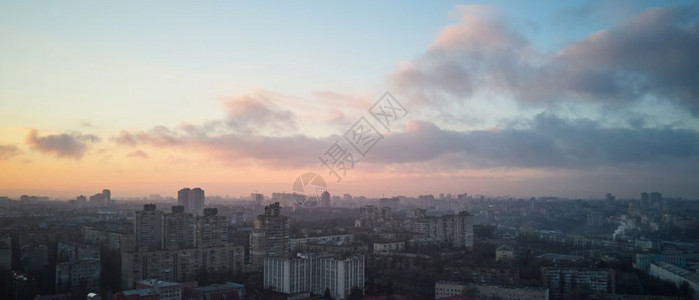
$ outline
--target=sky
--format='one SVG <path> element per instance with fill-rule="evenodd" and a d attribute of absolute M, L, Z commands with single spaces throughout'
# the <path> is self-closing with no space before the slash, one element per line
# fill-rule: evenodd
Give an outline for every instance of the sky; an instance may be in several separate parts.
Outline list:
<path fill-rule="evenodd" d="M 301 4 L 272 0 L 263 3 L 124 1 L 119 3 L 7 1 L 0 3 L 0 195 L 15 197 L 24 194 L 69 198 L 110 188 L 115 198 L 159 194 L 173 197 L 181 187 L 201 187 L 210 195 L 232 196 L 291 191 L 294 179 L 309 171 L 325 177 L 330 193 L 373 197 L 438 193 L 601 198 L 608 192 L 622 198 L 637 198 L 642 191 L 658 191 L 667 196 L 699 199 L 699 6 L 692 1 L 489 1 L 484 3 L 448 1 L 308 1 Z M 335 149 L 347 154 L 356 151 L 345 137 L 364 117 L 381 137 L 364 155 L 356 152 L 341 165 L 321 163 Z M 386 106 L 386 91 L 404 108 L 383 128 L 370 110 Z"/>

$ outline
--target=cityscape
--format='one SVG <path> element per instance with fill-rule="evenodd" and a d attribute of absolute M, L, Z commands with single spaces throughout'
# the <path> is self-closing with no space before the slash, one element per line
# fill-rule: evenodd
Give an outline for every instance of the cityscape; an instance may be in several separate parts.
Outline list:
<path fill-rule="evenodd" d="M 699 300 L 699 6 L 694 0 L 642 1 L 358 1 L 264 1 L 38 2 L 0 2 L 0 299 L 17 300 L 609 300 Z"/>

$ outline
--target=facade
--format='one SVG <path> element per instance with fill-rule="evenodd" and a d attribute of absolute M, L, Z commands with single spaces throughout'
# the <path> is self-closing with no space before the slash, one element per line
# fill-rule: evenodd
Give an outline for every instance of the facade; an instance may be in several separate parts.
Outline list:
<path fill-rule="evenodd" d="M 304 251 L 307 244 L 313 244 L 330 242 L 349 243 L 353 243 L 353 234 L 343 234 L 341 235 L 331 235 L 310 237 L 296 238 L 289 238 L 289 247 L 291 252 L 296 251 Z"/>
<path fill-rule="evenodd" d="M 614 271 L 610 269 L 580 268 L 572 268 L 544 267 L 542 271 L 544 286 L 549 289 L 549 295 L 551 299 L 563 299 L 575 289 L 583 289 L 591 292 L 594 294 L 611 294 L 615 293 Z"/>
<path fill-rule="evenodd" d="M 507 245 L 503 245 L 496 248 L 496 261 L 506 261 L 514 259 L 514 249 L 511 247 Z"/>
<path fill-rule="evenodd" d="M 288 218 L 280 214 L 281 208 L 278 202 L 265 206 L 265 213 L 257 216 L 254 224 L 254 228 L 250 236 L 251 253 L 251 264 L 256 267 L 263 267 L 265 257 L 286 257 L 290 254 L 289 239 L 289 225 Z"/>
<path fill-rule="evenodd" d="M 184 206 L 172 206 L 172 209 L 171 213 L 164 214 L 163 227 L 163 249 L 186 249 L 195 247 L 196 225 L 194 216 L 190 213 L 185 212 Z"/>
<path fill-rule="evenodd" d="M 353 287 L 363 288 L 365 280 L 364 275 L 364 256 L 359 255 L 342 258 L 334 255 L 322 254 L 299 254 L 294 258 L 269 257 L 264 260 L 264 288 L 270 290 L 287 294 L 306 293 L 312 292 L 320 295 L 328 288 L 333 298 L 342 299 L 348 296 Z"/>
<path fill-rule="evenodd" d="M 152 279 L 147 280 L 141 280 L 136 283 L 136 289 L 153 289 L 159 296 L 160 300 L 182 300 L 182 286 L 180 283 L 164 281 Z"/>
<path fill-rule="evenodd" d="M 196 216 L 201 215 L 204 208 L 205 202 L 205 192 L 200 188 L 194 188 L 192 189 L 188 188 L 184 188 L 178 191 L 178 205 L 184 207 L 185 212 L 191 213 Z"/>
<path fill-rule="evenodd" d="M 400 252 L 404 250 L 405 248 L 405 242 L 401 241 L 387 241 L 385 242 L 375 242 L 373 245 L 373 252 L 376 253 L 389 253 Z"/>
<path fill-rule="evenodd" d="M 650 264 L 650 270 L 649 274 L 661 280 L 669 281 L 674 283 L 678 286 L 685 282 L 687 283 L 694 293 L 694 299 L 699 299 L 699 273 L 695 273 L 670 263 L 664 262 L 654 262 Z"/>
<path fill-rule="evenodd" d="M 122 286 L 131 287 L 138 281 L 156 277 L 161 280 L 179 282 L 195 280 L 202 273 L 214 275 L 219 274 L 233 274 L 242 269 L 244 257 L 244 246 L 227 245 L 216 247 L 181 249 L 169 249 L 149 251 L 123 252 L 121 260 L 122 280 Z"/>
<path fill-rule="evenodd" d="M 162 221 L 164 212 L 156 210 L 156 205 L 152 204 L 145 204 L 143 210 L 135 212 L 134 233 L 135 246 L 137 250 L 154 250 L 162 248 L 163 232 L 163 225 Z"/>
<path fill-rule="evenodd" d="M 100 250 L 96 247 L 87 245 L 59 242 L 57 246 L 57 262 L 55 270 L 55 287 L 57 292 L 64 292 L 79 291 L 83 293 L 99 291 L 99 283 L 101 271 Z"/>
<path fill-rule="evenodd" d="M 0 271 L 7 271 L 11 270 L 12 266 L 12 244 L 10 236 L 0 236 Z"/>
<path fill-rule="evenodd" d="M 220 246 L 228 243 L 228 218 L 225 216 L 218 215 L 218 210 L 215 208 L 206 208 L 202 217 L 197 219 L 197 245 L 200 247 L 207 247 Z"/>
<path fill-rule="evenodd" d="M 643 270 L 647 272 L 650 270 L 650 264 L 656 262 L 665 262 L 673 264 L 682 268 L 685 268 L 687 265 L 687 256 L 683 254 L 650 254 L 636 253 L 634 263 L 634 267 L 638 269 Z"/>
<path fill-rule="evenodd" d="M 41 243 L 34 243 L 32 244 L 22 245 L 20 249 L 20 262 L 22 266 L 24 271 L 31 274 L 38 274 L 43 272 L 48 271 L 49 261 L 48 262 L 49 252 L 48 245 Z"/>
<path fill-rule="evenodd" d="M 458 248 L 464 247 L 471 249 L 473 246 L 473 219 L 472 215 L 465 211 L 455 215 L 447 215 L 439 217 L 429 216 L 425 216 L 424 213 L 416 213 L 412 221 L 412 230 L 418 234 L 418 239 L 417 244 L 443 244 Z"/>
<path fill-rule="evenodd" d="M 133 251 L 135 248 L 134 242 L 133 225 L 127 230 L 117 229 L 115 224 L 109 224 L 109 226 L 102 226 L 98 227 L 94 226 L 83 226 L 83 241 L 86 243 L 100 246 L 112 251 Z"/>
<path fill-rule="evenodd" d="M 435 283 L 435 299 L 440 299 L 460 295 L 469 295 L 477 299 L 508 300 L 549 300 L 549 289 L 541 288 L 524 288 L 508 287 L 488 285 L 477 285 L 468 283 L 449 281 L 439 281 Z"/>
<path fill-rule="evenodd" d="M 223 284 L 216 284 L 185 289 L 184 299 L 193 300 L 225 299 L 228 300 L 240 300 L 245 299 L 244 285 L 230 282 Z"/>

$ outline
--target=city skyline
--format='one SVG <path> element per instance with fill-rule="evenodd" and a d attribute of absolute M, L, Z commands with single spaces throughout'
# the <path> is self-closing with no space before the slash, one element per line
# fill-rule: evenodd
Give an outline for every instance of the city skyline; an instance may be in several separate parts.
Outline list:
<path fill-rule="evenodd" d="M 329 193 L 372 197 L 450 193 L 581 198 L 603 198 L 605 193 L 636 200 L 642 192 L 660 191 L 667 197 L 699 198 L 699 101 L 699 55 L 699 7 L 691 1 L 642 2 L 638 1 L 568 1 L 561 3 L 497 1 L 487 5 L 446 1 L 433 4 L 393 2 L 372 3 L 373 9 L 341 3 L 312 2 L 313 10 L 280 2 L 261 4 L 212 3 L 204 6 L 181 2 L 168 5 L 126 3 L 121 5 L 86 3 L 0 3 L 0 147 L 0 196 L 38 195 L 69 199 L 109 187 L 115 199 L 158 194 L 173 197 L 182 186 L 200 187 L 210 195 L 246 195 L 253 193 L 289 192 L 297 176 L 310 171 L 324 176 Z M 370 107 L 388 91 L 410 114 L 391 127 L 382 129 L 383 138 L 338 183 L 317 159 L 361 117 L 370 117 Z"/>

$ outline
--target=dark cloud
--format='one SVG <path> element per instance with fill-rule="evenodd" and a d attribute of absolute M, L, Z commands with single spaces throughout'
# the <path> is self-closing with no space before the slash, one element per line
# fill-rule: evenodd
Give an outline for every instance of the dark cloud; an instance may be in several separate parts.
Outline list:
<path fill-rule="evenodd" d="M 488 130 L 456 131 L 443 129 L 432 123 L 417 121 L 409 122 L 404 131 L 389 134 L 369 153 L 363 163 L 390 165 L 427 164 L 432 169 L 505 168 L 533 168 L 570 169 L 640 163 L 659 162 L 668 159 L 699 158 L 699 132 L 680 129 L 631 127 L 627 128 L 607 128 L 597 122 L 587 119 L 566 120 L 550 115 L 541 114 L 530 120 L 519 121 L 498 129 Z M 190 151 L 207 154 L 222 161 L 249 161 L 276 167 L 291 167 L 312 166 L 318 164 L 318 156 L 342 137 L 334 136 L 316 138 L 300 135 L 281 137 L 233 133 L 205 136 L 162 129 L 128 135 L 134 143 L 160 147 L 181 147 Z"/>
<path fill-rule="evenodd" d="M 567 100 L 630 102 L 649 96 L 682 103 L 699 112 L 699 55 L 699 16 L 695 7 L 651 8 L 610 28 L 592 34 L 582 40 L 571 43 L 552 53 L 544 53 L 535 49 L 506 19 L 496 15 L 464 10 L 460 22 L 445 28 L 423 56 L 413 62 L 404 63 L 390 75 L 390 80 L 401 90 L 411 95 L 413 99 L 430 102 L 452 97 L 466 99 L 479 92 L 509 95 L 522 102 L 534 102 Z"/>
<path fill-rule="evenodd" d="M 89 143 L 93 143 L 99 141 L 98 136 L 87 134 L 88 135 L 75 132 L 47 135 L 42 137 L 38 135 L 38 131 L 34 129 L 31 129 L 26 138 L 26 143 L 33 149 L 42 153 L 53 154 L 60 158 L 66 157 L 75 158 L 77 159 L 82 157 L 86 151 Z"/>
<path fill-rule="evenodd" d="M 20 153 L 20 150 L 14 145 L 0 145 L 0 160 L 7 160 L 12 158 Z"/>
<path fill-rule="evenodd" d="M 539 168 L 568 169 L 638 163 L 658 162 L 667 159 L 699 158 L 699 132 L 675 129 L 641 128 L 605 128 L 598 123 L 587 119 L 566 120 L 550 115 L 539 115 L 524 126 L 508 127 L 496 130 L 452 131 L 442 129 L 431 123 L 423 122 L 412 122 L 405 132 L 393 134 L 384 139 L 371 153 L 368 161 L 383 163 L 409 163 L 425 161 L 443 161 L 445 164 L 438 167 L 465 168 Z"/>

